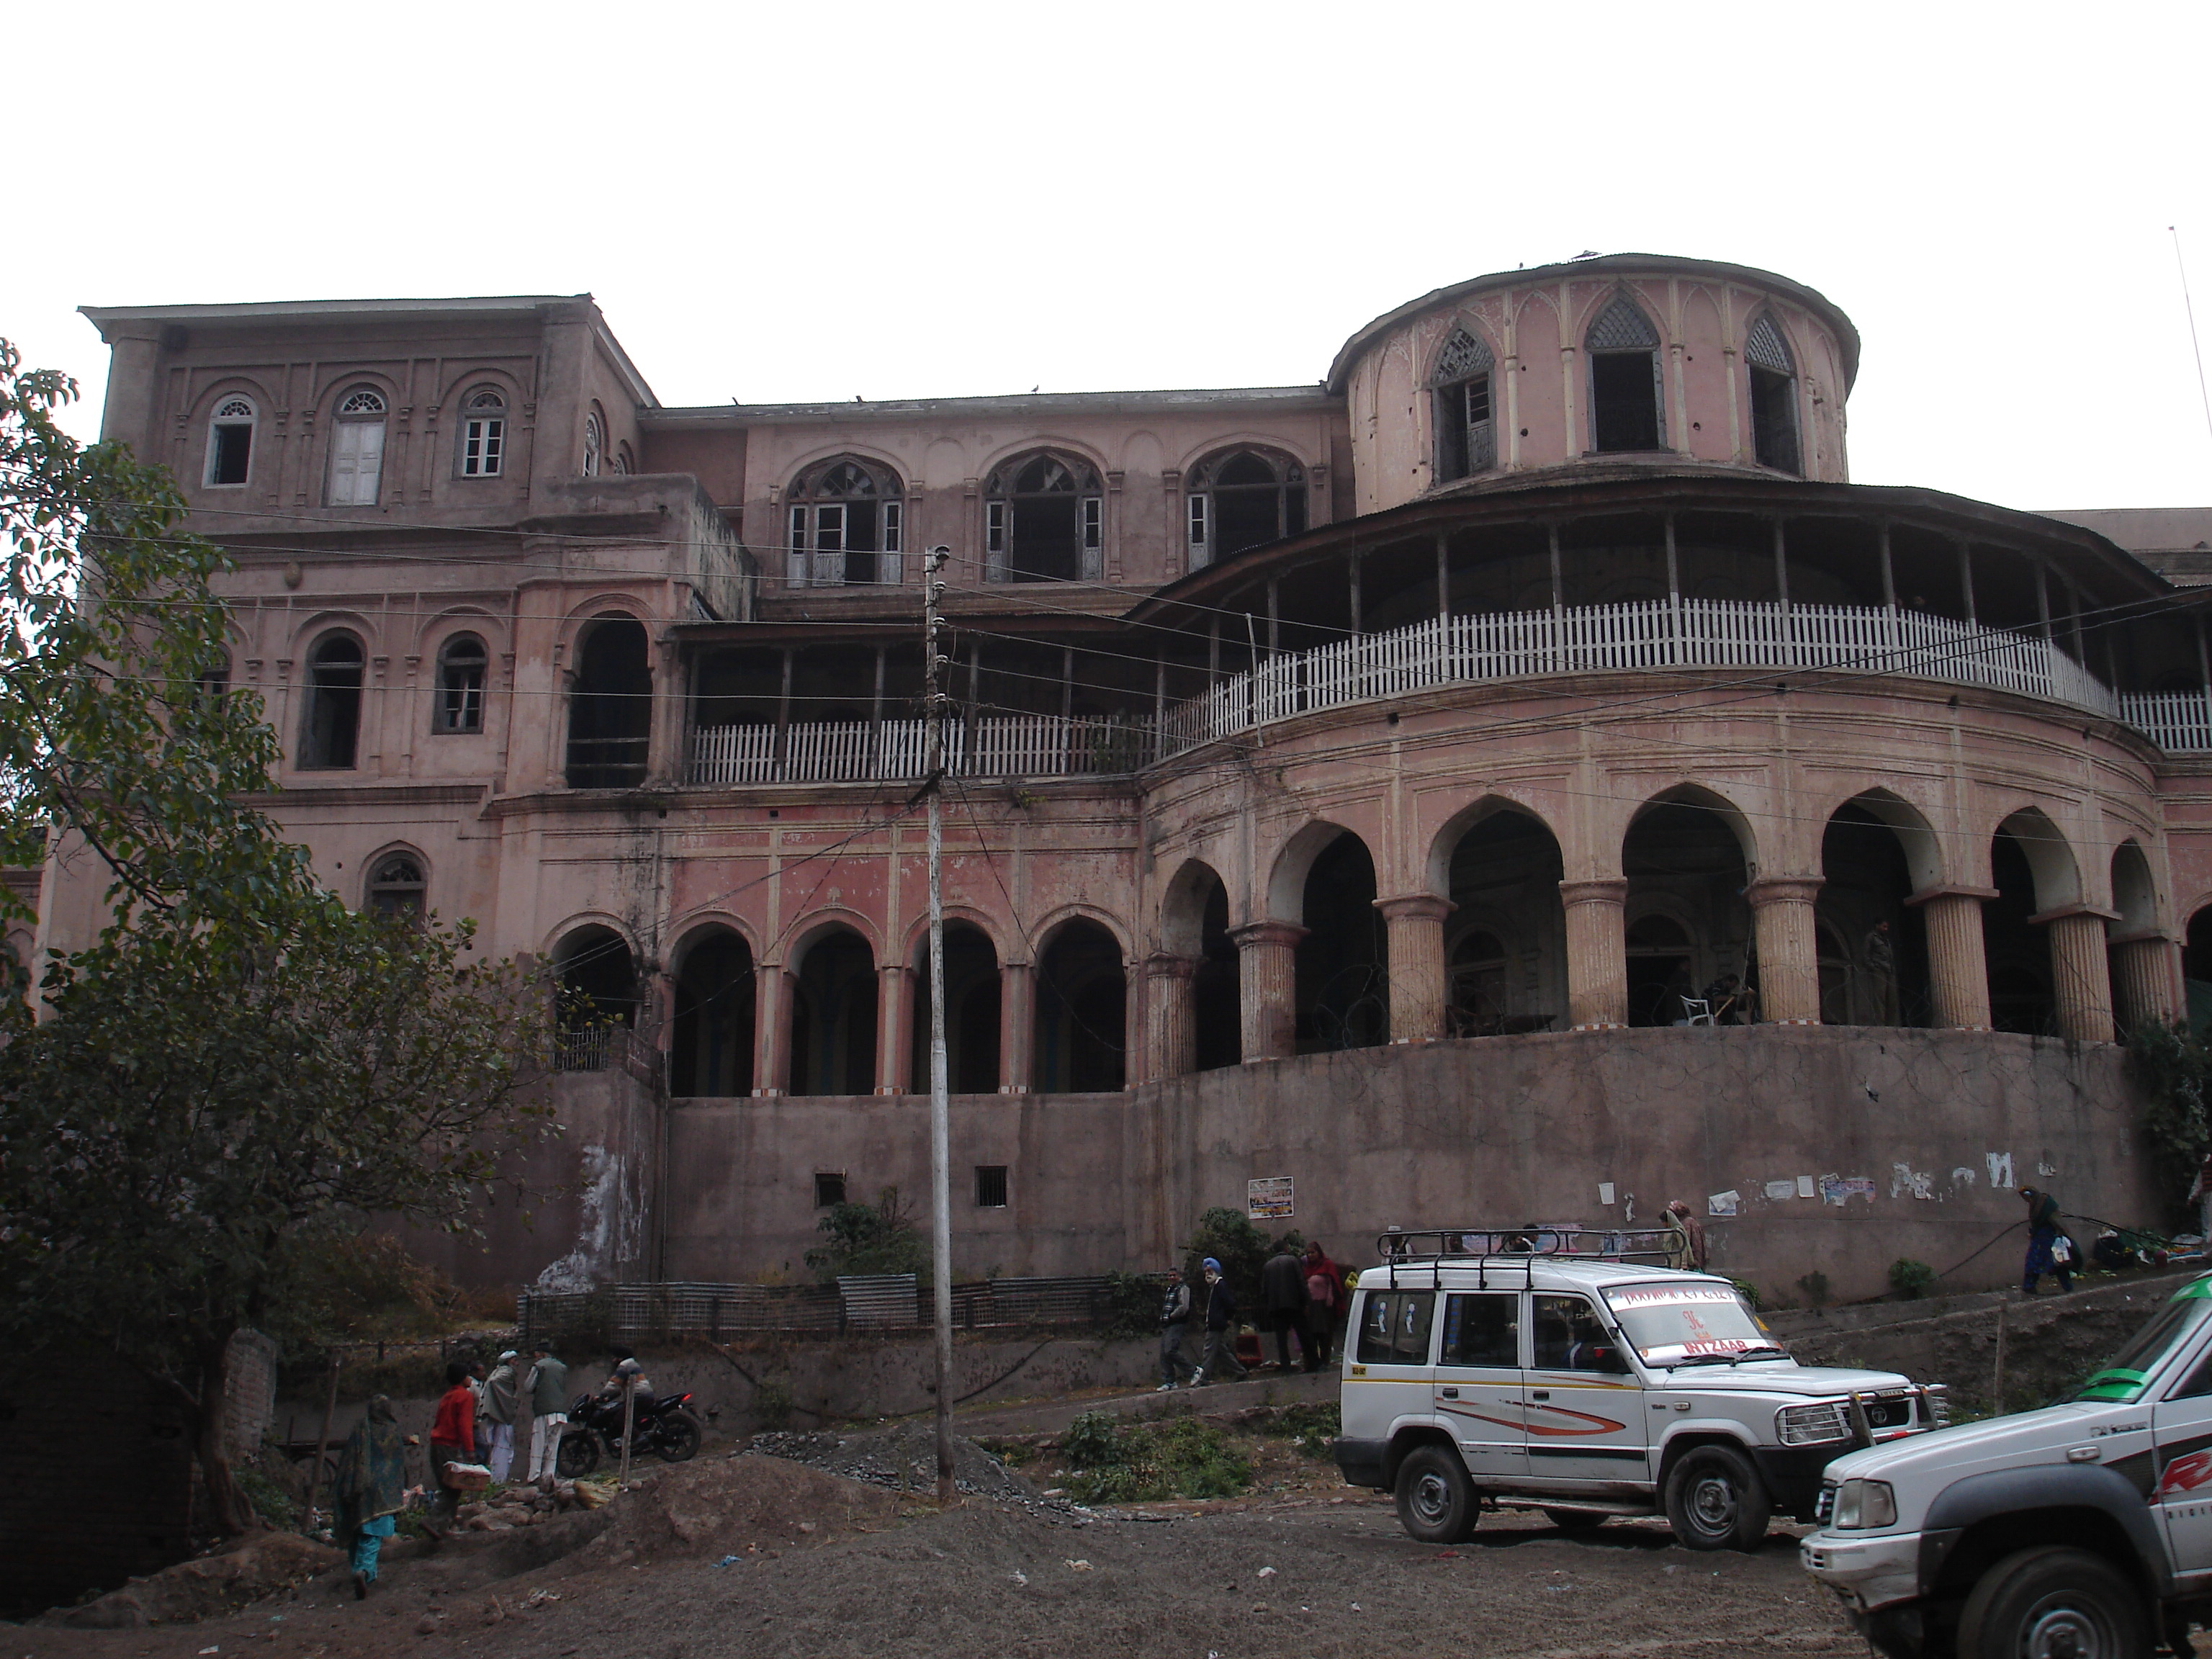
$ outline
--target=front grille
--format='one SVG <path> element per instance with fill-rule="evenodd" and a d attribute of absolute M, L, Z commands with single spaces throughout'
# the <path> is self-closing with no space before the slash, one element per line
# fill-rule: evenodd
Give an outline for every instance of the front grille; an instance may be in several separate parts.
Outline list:
<path fill-rule="evenodd" d="M 1821 1525 L 1826 1525 L 1832 1517 L 1838 1492 L 1838 1483 L 1829 1482 L 1822 1485 L 1819 1492 L 1815 1506 L 1815 1521 Z"/>

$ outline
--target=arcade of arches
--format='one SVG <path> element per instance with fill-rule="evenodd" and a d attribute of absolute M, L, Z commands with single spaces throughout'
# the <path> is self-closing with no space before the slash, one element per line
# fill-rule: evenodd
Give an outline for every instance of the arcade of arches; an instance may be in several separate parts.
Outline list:
<path fill-rule="evenodd" d="M 1619 878 L 1569 880 L 1553 831 L 1527 808 L 1492 800 L 1469 810 L 1438 842 L 1435 892 L 1379 895 L 1375 860 L 1358 833 L 1321 823 L 1292 840 L 1269 892 L 1276 915 L 1235 926 L 1227 885 L 1206 863 L 1189 860 L 1165 890 L 1158 947 L 1133 977 L 1123 944 L 1101 921 L 1069 916 L 1009 957 L 980 922 L 951 920 L 945 945 L 947 1082 L 955 1094 L 1100 1092 L 1242 1062 L 1393 1042 L 1613 1027 L 1780 1023 L 1996 1030 L 2101 1042 L 2135 1022 L 2171 1017 L 2182 996 L 2212 1003 L 2212 907 L 2197 915 L 2180 962 L 2160 927 L 2148 860 L 2133 840 L 2112 854 L 2111 911 L 2083 904 L 2075 852 L 2051 820 L 2031 807 L 2004 818 L 1988 843 L 1988 888 L 1941 884 L 1933 831 L 1904 800 L 1874 789 L 1836 808 L 1824 827 L 1818 876 L 1759 876 L 1753 827 L 1721 797 L 1686 786 L 1647 800 L 1623 834 Z M 824 920 L 779 963 L 760 963 L 744 938 L 721 926 L 691 935 L 666 983 L 670 1092 L 679 1098 L 903 1094 L 928 1087 L 930 1000 L 925 935 L 888 963 L 852 924 Z M 653 1000 L 628 945 L 611 927 L 585 926 L 556 948 L 572 1025 L 637 1025 Z"/>

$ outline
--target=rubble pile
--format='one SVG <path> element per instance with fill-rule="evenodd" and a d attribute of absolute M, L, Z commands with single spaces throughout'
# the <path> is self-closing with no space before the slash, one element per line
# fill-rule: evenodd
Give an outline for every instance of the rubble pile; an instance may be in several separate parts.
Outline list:
<path fill-rule="evenodd" d="M 538 1524 L 569 1511 L 596 1510 L 611 1502 L 617 1492 L 616 1482 L 609 1479 L 554 1482 L 549 1489 L 526 1485 L 511 1486 L 490 1498 L 463 1504 L 457 1512 L 458 1523 L 463 1529 L 477 1532 L 500 1532 Z"/>
<path fill-rule="evenodd" d="M 927 1423 L 911 1423 L 880 1433 L 845 1437 L 830 1432 L 768 1432 L 753 1437 L 750 1452 L 803 1463 L 851 1480 L 899 1492 L 933 1497 L 937 1486 L 934 1430 Z M 958 1492 L 1014 1504 L 1039 1514 L 1086 1516 L 1088 1512 L 1064 1501 L 1044 1497 L 1035 1486 L 969 1439 L 954 1437 L 954 1486 Z"/>

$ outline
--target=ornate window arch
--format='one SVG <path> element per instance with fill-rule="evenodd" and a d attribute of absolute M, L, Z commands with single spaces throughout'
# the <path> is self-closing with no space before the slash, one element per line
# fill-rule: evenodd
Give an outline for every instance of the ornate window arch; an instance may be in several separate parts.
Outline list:
<path fill-rule="evenodd" d="M 992 581 L 1103 580 L 1103 494 L 1097 471 L 1087 462 L 1059 452 L 1042 449 L 1012 458 L 994 470 L 985 484 L 986 580 Z"/>
<path fill-rule="evenodd" d="M 471 390 L 463 401 L 457 464 L 459 475 L 465 477 L 494 477 L 504 472 L 507 406 L 503 392 L 495 386 L 484 386 Z"/>
<path fill-rule="evenodd" d="M 1446 482 L 1485 471 L 1496 465 L 1497 453 L 1493 404 L 1494 355 L 1486 342 L 1462 326 L 1455 325 L 1438 354 L 1429 380 L 1433 402 L 1436 442 L 1436 476 L 1438 482 Z"/>
<path fill-rule="evenodd" d="M 1591 448 L 1597 452 L 1650 452 L 1666 447 L 1660 372 L 1660 337 L 1644 312 L 1626 291 L 1617 293 L 1593 322 L 1585 337 L 1591 400 Z"/>
<path fill-rule="evenodd" d="M 598 407 L 595 404 L 586 413 L 585 422 L 582 476 L 588 477 L 599 476 L 603 468 L 605 449 L 605 426 Z"/>
<path fill-rule="evenodd" d="M 210 416 L 204 483 L 212 487 L 242 486 L 247 483 L 252 441 L 258 420 L 258 409 L 251 398 L 242 393 L 228 393 L 219 398 Z"/>
<path fill-rule="evenodd" d="M 374 914 L 392 918 L 420 917 L 426 908 L 427 883 L 421 859 L 411 852 L 403 850 L 388 853 L 374 860 L 365 888 L 367 908 Z"/>
<path fill-rule="evenodd" d="M 902 580 L 904 489 L 897 474 L 884 465 L 845 453 L 817 462 L 794 478 L 787 496 L 788 577 L 791 586 L 873 583 L 895 584 Z"/>
<path fill-rule="evenodd" d="M 388 405 L 383 394 L 370 386 L 356 386 L 341 395 L 334 409 L 327 501 L 333 506 L 375 506 L 379 501 Z"/>
<path fill-rule="evenodd" d="M 489 657 L 483 641 L 475 633 L 463 632 L 451 635 L 441 645 L 438 659 L 438 677 L 434 729 L 441 733 L 477 733 L 483 731 Z"/>
<path fill-rule="evenodd" d="M 1189 568 L 1195 570 L 1251 548 L 1302 534 L 1307 527 L 1307 482 L 1304 467 L 1290 455 L 1256 447 L 1242 447 L 1217 453 L 1190 471 L 1186 511 Z"/>
<path fill-rule="evenodd" d="M 361 640 L 350 631 L 340 629 L 325 634 L 313 647 L 308 659 L 304 721 L 297 764 L 303 769 L 352 769 L 356 764 L 359 727 L 366 658 Z"/>
<path fill-rule="evenodd" d="M 1794 474 L 1802 472 L 1798 427 L 1796 368 L 1787 339 L 1770 313 L 1760 313 L 1747 335 L 1744 356 L 1749 381 L 1753 454 L 1757 464 Z"/>

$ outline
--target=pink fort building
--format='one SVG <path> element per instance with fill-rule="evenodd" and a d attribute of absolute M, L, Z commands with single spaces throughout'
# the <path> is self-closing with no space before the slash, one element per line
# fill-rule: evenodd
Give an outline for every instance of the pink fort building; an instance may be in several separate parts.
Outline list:
<path fill-rule="evenodd" d="M 553 1087 L 566 1132 L 532 1173 L 568 1190 L 531 1230 L 495 1211 L 489 1252 L 447 1259 L 462 1278 L 562 1287 L 617 1278 L 727 1281 L 798 1272 L 826 1203 L 927 1188 L 921 554 L 947 547 L 956 718 L 945 872 L 957 1268 L 963 1278 L 1154 1267 L 1205 1209 L 1289 1192 L 1294 1224 L 1356 1263 L 1384 1225 L 1647 1221 L 1677 1197 L 1710 1215 L 1715 1266 L 1780 1295 L 1815 1268 L 1843 1295 L 1873 1292 L 1899 1255 L 1946 1265 L 2019 1216 L 2021 1182 L 2116 1222 L 2167 1219 L 2182 1195 L 2154 1189 L 2121 1036 L 2177 1012 L 2212 962 L 2212 732 L 2203 631 L 2175 583 L 2198 580 L 2212 514 L 2029 514 L 1938 493 L 1849 483 L 1845 411 L 1860 341 L 1822 295 L 1774 274 L 1697 259 L 1619 254 L 1447 286 L 1361 327 L 1318 382 L 1292 387 L 664 408 L 586 296 L 86 308 L 113 349 L 105 429 L 183 480 L 193 525 L 235 554 L 231 684 L 260 696 L 283 742 L 276 813 L 351 902 L 477 918 L 492 952 L 548 958 L 611 1020 L 563 1036 Z M 40 945 L 76 945 L 97 925 L 99 879 L 62 861 L 46 871 Z"/>

